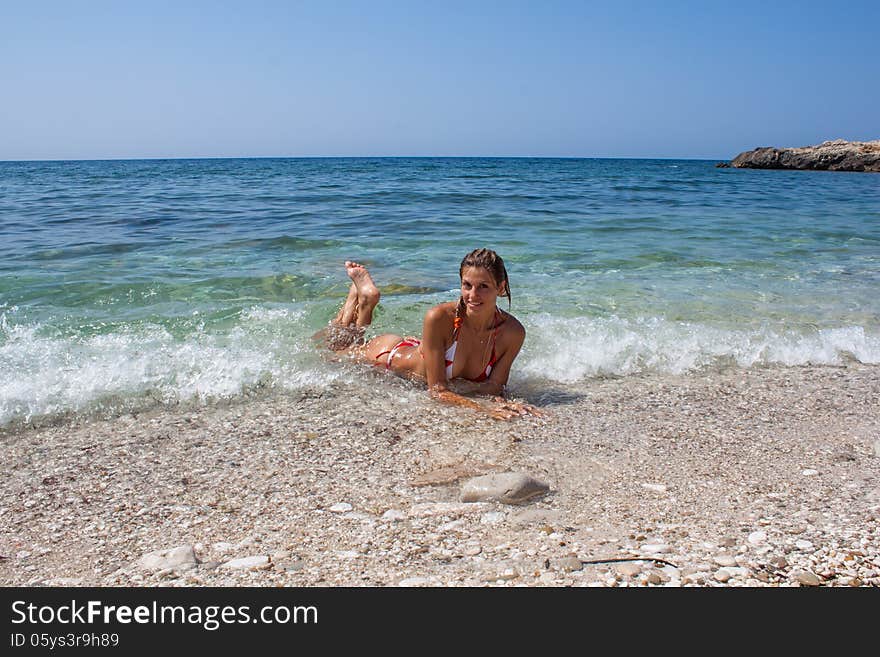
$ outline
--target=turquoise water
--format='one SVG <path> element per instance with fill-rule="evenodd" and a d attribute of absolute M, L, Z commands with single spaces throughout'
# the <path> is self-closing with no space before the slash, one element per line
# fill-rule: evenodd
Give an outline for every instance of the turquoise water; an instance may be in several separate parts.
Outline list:
<path fill-rule="evenodd" d="M 121 409 L 142 405 L 235 397 L 257 387 L 285 390 L 326 385 L 352 376 L 351 368 L 322 361 L 308 338 L 335 312 L 349 285 L 341 262 L 354 258 L 367 264 L 385 295 L 374 324 L 376 332 L 419 333 L 422 313 L 434 303 L 457 299 L 457 266 L 463 254 L 481 245 L 496 249 L 508 262 L 514 311 L 529 333 L 511 378 L 512 387 L 526 383 L 563 385 L 605 375 L 674 374 L 714 368 L 880 361 L 880 175 L 716 169 L 713 162 L 664 160 L 391 158 L 387 159 L 267 159 L 70 162 L 0 162 L 0 424 L 60 413 Z"/>

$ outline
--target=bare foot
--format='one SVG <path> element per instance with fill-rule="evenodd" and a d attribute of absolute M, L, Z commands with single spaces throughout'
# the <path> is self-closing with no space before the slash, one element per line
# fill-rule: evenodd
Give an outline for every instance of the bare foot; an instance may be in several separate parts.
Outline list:
<path fill-rule="evenodd" d="M 345 261 L 346 272 L 353 282 L 357 289 L 358 306 L 356 322 L 356 326 L 366 326 L 370 324 L 372 320 L 372 311 L 378 303 L 380 298 L 380 293 L 369 273 L 365 267 L 359 263 L 351 261 Z"/>
<path fill-rule="evenodd" d="M 365 295 L 374 294 L 378 295 L 378 289 L 366 268 L 359 263 L 351 261 L 346 261 L 345 265 L 347 273 L 357 287 L 359 295 Z"/>

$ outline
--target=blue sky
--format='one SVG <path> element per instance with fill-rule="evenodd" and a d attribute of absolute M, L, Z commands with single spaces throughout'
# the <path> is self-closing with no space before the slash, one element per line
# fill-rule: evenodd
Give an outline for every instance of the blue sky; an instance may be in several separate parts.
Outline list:
<path fill-rule="evenodd" d="M 880 1 L 844 2 L 625 2 L 419 2 L 320 2 L 270 1 L 164 2 L 0 0 L 0 159 L 54 159 L 281 156 L 523 156 L 731 158 L 740 151 L 763 145 L 804 145 L 834 138 L 880 139 Z"/>

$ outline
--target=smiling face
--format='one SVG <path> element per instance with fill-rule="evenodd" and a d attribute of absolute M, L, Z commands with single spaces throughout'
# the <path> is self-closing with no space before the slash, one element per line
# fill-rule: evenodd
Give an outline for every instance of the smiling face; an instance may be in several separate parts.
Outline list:
<path fill-rule="evenodd" d="M 480 267 L 465 267 L 461 274 L 461 294 L 464 301 L 467 314 L 472 315 L 478 315 L 488 313 L 494 313 L 497 297 L 504 294 L 504 283 L 498 283 L 487 269 Z"/>

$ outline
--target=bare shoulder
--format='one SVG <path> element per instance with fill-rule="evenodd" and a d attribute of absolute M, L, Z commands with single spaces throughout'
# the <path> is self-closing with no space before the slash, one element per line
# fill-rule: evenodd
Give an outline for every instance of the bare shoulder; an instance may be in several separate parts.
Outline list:
<path fill-rule="evenodd" d="M 452 327 L 454 321 L 456 304 L 452 302 L 438 304 L 427 311 L 424 318 L 424 323 L 425 327 L 436 327 L 437 329 L 444 330 L 448 327 Z"/>
<path fill-rule="evenodd" d="M 435 306 L 428 310 L 425 316 L 425 320 L 433 322 L 440 321 L 446 321 L 453 322 L 455 315 L 455 308 L 456 304 L 453 302 L 447 302 Z"/>
<path fill-rule="evenodd" d="M 504 311 L 504 320 L 501 332 L 505 339 L 515 342 L 522 343 L 525 337 L 526 332 L 524 326 L 512 315 Z"/>

